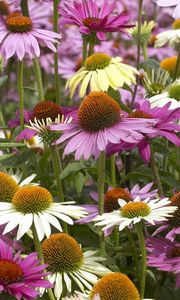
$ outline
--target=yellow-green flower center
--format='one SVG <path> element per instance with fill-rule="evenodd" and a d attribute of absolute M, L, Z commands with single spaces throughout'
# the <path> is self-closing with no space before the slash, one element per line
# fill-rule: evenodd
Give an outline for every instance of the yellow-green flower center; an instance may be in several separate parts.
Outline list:
<path fill-rule="evenodd" d="M 0 259 L 0 281 L 7 283 L 5 284 L 13 283 L 17 282 L 23 275 L 23 271 L 19 265 L 12 261 L 11 261 L 4 259 Z"/>
<path fill-rule="evenodd" d="M 140 300 L 140 296 L 137 289 L 131 280 L 125 275 L 121 273 L 110 273 L 110 274 L 103 276 L 94 286 L 92 290 L 90 295 L 90 299 L 93 300 L 94 296 L 98 294 L 99 295 L 101 300 Z"/>
<path fill-rule="evenodd" d="M 17 15 L 19 16 L 15 16 L 7 18 L 6 22 L 6 26 L 9 31 L 17 33 L 21 33 L 31 31 L 32 27 L 32 21 L 29 17 L 21 16 Z"/>
<path fill-rule="evenodd" d="M 121 209 L 121 213 L 123 217 L 130 218 L 140 217 L 144 217 L 149 215 L 151 210 L 147 203 L 141 202 L 132 202 L 124 205 Z"/>
<path fill-rule="evenodd" d="M 48 209 L 53 202 L 53 200 L 52 196 L 48 190 L 42 187 L 38 186 L 26 186 L 21 188 L 15 193 L 15 194 L 12 200 L 12 202 L 17 210 L 25 214 L 28 213 L 37 213 L 45 210 Z"/>
<path fill-rule="evenodd" d="M 80 246 L 79 245 L 74 238 L 73 238 L 67 234 L 63 233 L 58 233 L 52 235 L 42 243 L 42 248 L 44 260 L 48 265 L 48 270 L 53 273 L 60 272 L 68 272 L 77 271 L 81 266 L 83 262 L 83 253 Z"/>
<path fill-rule="evenodd" d="M 16 182 L 12 177 L 5 173 L 4 172 L 0 172 L 0 202 L 10 202 L 12 199 L 14 195 L 19 188 L 18 184 Z"/>
<path fill-rule="evenodd" d="M 170 87 L 168 93 L 169 93 L 169 97 L 174 99 L 178 101 L 180 101 L 180 85 L 174 85 Z"/>
<path fill-rule="evenodd" d="M 115 100 L 105 93 L 103 92 L 92 92 L 87 96 L 86 96 L 79 108 L 78 114 L 80 126 L 86 131 L 91 132 L 96 132 L 105 128 L 109 128 L 116 124 L 120 119 L 120 108 L 118 104 Z"/>
<path fill-rule="evenodd" d="M 180 19 L 178 19 L 174 21 L 172 27 L 174 28 L 172 29 L 178 30 L 176 29 L 180 29 Z"/>
<path fill-rule="evenodd" d="M 109 55 L 102 53 L 96 53 L 92 55 L 86 59 L 85 64 L 85 68 L 90 71 L 94 71 L 98 69 L 105 69 L 108 65 L 109 67 L 109 65 L 111 61 L 111 57 Z"/>
<path fill-rule="evenodd" d="M 107 192 L 106 193 L 104 199 L 104 210 L 106 213 L 111 212 L 115 210 L 118 210 L 120 206 L 118 202 L 118 199 L 123 199 L 128 202 L 132 200 L 132 197 L 128 190 L 121 188 L 115 188 L 113 189 L 112 189 Z"/>

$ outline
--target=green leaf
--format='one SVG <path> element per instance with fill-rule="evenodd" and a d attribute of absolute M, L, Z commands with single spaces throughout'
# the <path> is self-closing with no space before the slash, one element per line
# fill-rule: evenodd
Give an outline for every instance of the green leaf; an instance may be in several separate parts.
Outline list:
<path fill-rule="evenodd" d="M 80 194 L 82 191 L 83 187 L 85 183 L 86 177 L 83 172 L 78 172 L 75 177 L 75 187 L 78 194 Z"/>
<path fill-rule="evenodd" d="M 62 180 L 71 174 L 79 171 L 86 168 L 86 166 L 81 162 L 74 162 L 70 164 L 66 167 L 65 168 L 62 172 L 60 176 L 61 180 Z"/>
<path fill-rule="evenodd" d="M 17 147 L 15 148 L 19 147 L 23 147 L 27 146 L 23 143 L 15 143 L 11 142 L 13 143 L 9 142 L 7 143 L 0 143 L 0 148 L 3 149 L 8 148 L 12 148 Z"/>

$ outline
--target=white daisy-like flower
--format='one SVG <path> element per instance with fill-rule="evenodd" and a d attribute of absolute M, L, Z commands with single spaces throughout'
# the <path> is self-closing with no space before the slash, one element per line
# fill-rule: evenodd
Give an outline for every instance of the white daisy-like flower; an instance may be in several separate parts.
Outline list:
<path fill-rule="evenodd" d="M 74 95 L 76 88 L 80 85 L 79 93 L 80 97 L 84 97 L 86 91 L 89 86 L 91 91 L 101 91 L 106 92 L 110 86 L 115 90 L 121 87 L 125 84 L 130 85 L 137 82 L 135 76 L 139 73 L 136 69 L 126 64 L 122 63 L 122 59 L 119 57 L 114 58 L 104 53 L 95 53 L 86 59 L 85 65 L 81 68 L 73 75 L 68 79 L 66 84 L 66 88 L 69 88 L 70 92 L 70 98 Z"/>
<path fill-rule="evenodd" d="M 54 293 L 57 300 L 61 299 L 62 294 L 64 289 L 70 293 L 72 292 L 72 282 L 74 282 L 79 289 L 84 293 L 85 289 L 91 290 L 92 286 L 98 281 L 98 276 L 100 277 L 112 271 L 107 268 L 100 263 L 106 259 L 98 255 L 96 251 L 89 251 L 83 252 L 81 247 L 75 239 L 69 235 L 65 233 L 58 233 L 52 235 L 42 243 L 42 250 L 45 263 L 48 264 L 47 270 L 53 274 L 48 277 L 50 282 L 54 284 Z"/>
<path fill-rule="evenodd" d="M 171 202 L 168 198 L 158 199 L 160 198 L 150 200 L 149 198 L 145 199 L 146 200 L 141 200 L 139 196 L 132 201 L 127 202 L 123 199 L 119 199 L 120 209 L 109 213 L 105 213 L 97 217 L 93 220 L 96 222 L 95 226 L 104 226 L 103 231 L 109 228 L 113 227 L 117 225 L 119 226 L 119 231 L 123 230 L 127 226 L 135 224 L 142 220 L 146 221 L 154 226 L 156 221 L 166 221 L 172 214 L 172 213 L 178 208 L 174 206 L 170 206 Z"/>
<path fill-rule="evenodd" d="M 178 80 L 172 84 L 167 90 L 162 93 L 149 98 L 150 99 L 146 99 L 150 102 L 152 108 L 155 107 L 162 107 L 168 103 L 170 102 L 171 104 L 169 108 L 169 109 L 173 109 L 178 108 L 180 107 L 180 80 Z"/>
<path fill-rule="evenodd" d="M 32 224 L 34 224 L 40 241 L 45 237 L 43 236 L 49 237 L 51 233 L 51 225 L 52 225 L 61 232 L 62 228 L 58 220 L 59 219 L 73 226 L 73 219 L 79 219 L 88 213 L 81 207 L 75 205 L 71 205 L 76 202 L 54 203 L 52 196 L 48 190 L 42 187 L 38 186 L 26 186 L 18 189 L 12 198 L 11 203 L 4 202 L 0 202 L 0 225 L 6 224 L 3 234 L 5 234 L 9 232 L 18 226 L 17 239 L 19 239 L 26 233 L 31 229 Z"/>
<path fill-rule="evenodd" d="M 169 44 L 171 47 L 176 48 L 178 45 L 179 47 L 180 39 L 180 20 L 178 19 L 174 21 L 173 25 L 173 29 L 160 33 L 157 35 L 156 36 L 155 47 L 161 47 L 165 45 L 165 44 Z"/>

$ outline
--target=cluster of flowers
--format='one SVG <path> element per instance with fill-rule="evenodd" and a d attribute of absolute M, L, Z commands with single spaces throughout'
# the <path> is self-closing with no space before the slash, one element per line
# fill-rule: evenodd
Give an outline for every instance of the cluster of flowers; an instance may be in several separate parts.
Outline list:
<path fill-rule="evenodd" d="M 0 164 L 3 169 L 0 173 L 0 299 L 29 299 L 71 300 L 143 300 L 156 297 L 153 291 L 147 291 L 146 286 L 147 269 L 151 270 L 156 282 L 171 278 L 176 288 L 180 288 L 180 244 L 178 240 L 180 232 L 180 169 L 179 165 L 180 129 L 180 0 L 171 1 L 157 0 L 155 4 L 145 0 L 134 1 L 102 0 L 35 0 L 0 1 L 0 48 L 2 79 L 1 83 L 3 108 L 0 117 L 2 128 L 0 132 Z M 162 185 L 163 180 L 168 173 L 170 183 Z M 160 177 L 157 162 L 163 165 Z M 166 154 L 172 153 L 170 165 Z M 19 108 L 14 118 L 14 109 L 18 104 Z M 167 51 L 171 55 L 167 59 Z M 166 151 L 161 153 L 163 146 Z"/>

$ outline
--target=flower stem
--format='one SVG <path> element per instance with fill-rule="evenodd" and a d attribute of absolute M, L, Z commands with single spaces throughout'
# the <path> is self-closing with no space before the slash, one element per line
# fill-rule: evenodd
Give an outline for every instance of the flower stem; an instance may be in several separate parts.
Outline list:
<path fill-rule="evenodd" d="M 86 38 L 83 38 L 83 42 L 82 57 L 82 66 L 83 66 L 87 57 L 87 52 L 88 42 Z"/>
<path fill-rule="evenodd" d="M 144 58 L 144 60 L 147 60 L 148 59 L 147 46 L 145 42 L 144 44 L 143 42 L 142 47 Z"/>
<path fill-rule="evenodd" d="M 53 166 L 54 173 L 56 180 L 57 187 L 59 200 L 60 202 L 64 202 L 64 194 L 63 185 L 61 180 L 60 175 L 62 171 L 62 161 L 58 150 L 56 146 L 50 146 L 51 153 L 51 157 Z M 67 224 L 63 223 L 63 229 L 67 234 L 68 232 Z"/>
<path fill-rule="evenodd" d="M 116 158 L 115 153 L 113 156 L 112 154 L 110 161 L 111 159 L 111 184 L 114 189 L 116 186 Z"/>
<path fill-rule="evenodd" d="M 141 34 L 142 18 L 143 1 L 144 0 L 139 0 L 138 11 L 138 27 L 137 44 L 137 70 L 139 70 L 140 66 L 140 62 L 141 46 Z M 136 98 L 137 90 L 139 82 L 138 77 L 137 75 L 137 83 L 134 89 L 134 91 L 131 103 L 131 109 L 133 109 L 135 100 Z"/>
<path fill-rule="evenodd" d="M 105 153 L 103 152 L 102 151 L 98 160 L 98 197 L 99 213 L 101 216 L 104 212 L 104 194 L 105 176 Z M 104 235 L 102 232 L 100 235 L 100 247 L 103 253 L 104 251 L 105 253 L 105 244 Z"/>
<path fill-rule="evenodd" d="M 24 129 L 24 96 L 23 79 L 23 61 L 19 61 L 18 59 L 18 86 L 19 102 L 19 109 L 20 119 L 20 123 L 21 129 Z"/>
<path fill-rule="evenodd" d="M 139 281 L 139 270 L 138 261 L 138 257 L 136 249 L 136 247 L 133 237 L 132 232 L 127 228 L 126 227 L 126 231 L 129 242 L 131 249 L 134 259 L 134 263 L 136 271 L 137 278 Z"/>
<path fill-rule="evenodd" d="M 57 52 L 54 53 L 54 70 L 55 78 L 56 96 L 56 103 L 60 105 L 60 80 L 58 70 L 59 70 L 58 65 L 58 51 Z M 53 26 L 54 32 L 58 33 L 58 19 L 59 21 L 58 14 L 58 10 L 59 0 L 54 0 L 53 3 Z M 57 50 L 58 50 L 58 45 L 59 44 L 55 43 L 55 46 Z"/>
<path fill-rule="evenodd" d="M 94 42 L 89 42 L 89 48 L 88 53 L 88 57 L 92 55 L 94 53 L 94 49 L 95 45 Z"/>
<path fill-rule="evenodd" d="M 25 16 L 29 17 L 28 1 L 29 0 L 21 0 L 21 9 L 23 16 Z"/>
<path fill-rule="evenodd" d="M 38 57 L 35 57 L 33 60 L 34 67 L 35 73 L 37 84 L 39 99 L 41 101 L 45 100 L 44 99 L 44 94 L 43 87 L 42 78 L 41 69 Z"/>
<path fill-rule="evenodd" d="M 179 48 L 176 64 L 174 78 L 174 82 L 176 80 L 178 76 L 178 72 L 180 71 L 180 45 Z"/>
<path fill-rule="evenodd" d="M 159 174 L 158 169 L 154 155 L 152 148 L 151 149 L 151 155 L 150 162 L 152 170 L 154 174 L 155 180 L 157 185 L 158 191 L 159 196 L 162 197 L 164 193 L 163 194 L 163 190 Z"/>
<path fill-rule="evenodd" d="M 41 244 L 39 240 L 36 228 L 34 223 L 33 221 L 32 228 L 33 238 L 35 249 L 38 254 L 38 258 L 41 260 L 41 264 L 44 264 L 44 262 L 42 250 Z M 53 292 L 51 288 L 50 288 L 47 290 L 48 294 L 50 300 L 55 300 L 55 298 Z"/>
<path fill-rule="evenodd" d="M 144 297 L 145 289 L 146 279 L 147 261 L 146 247 L 145 242 L 143 230 L 143 224 L 144 223 L 140 222 L 135 225 L 139 241 L 140 248 L 141 252 L 142 261 L 141 262 L 141 266 L 140 281 L 140 294 L 142 300 Z"/>

